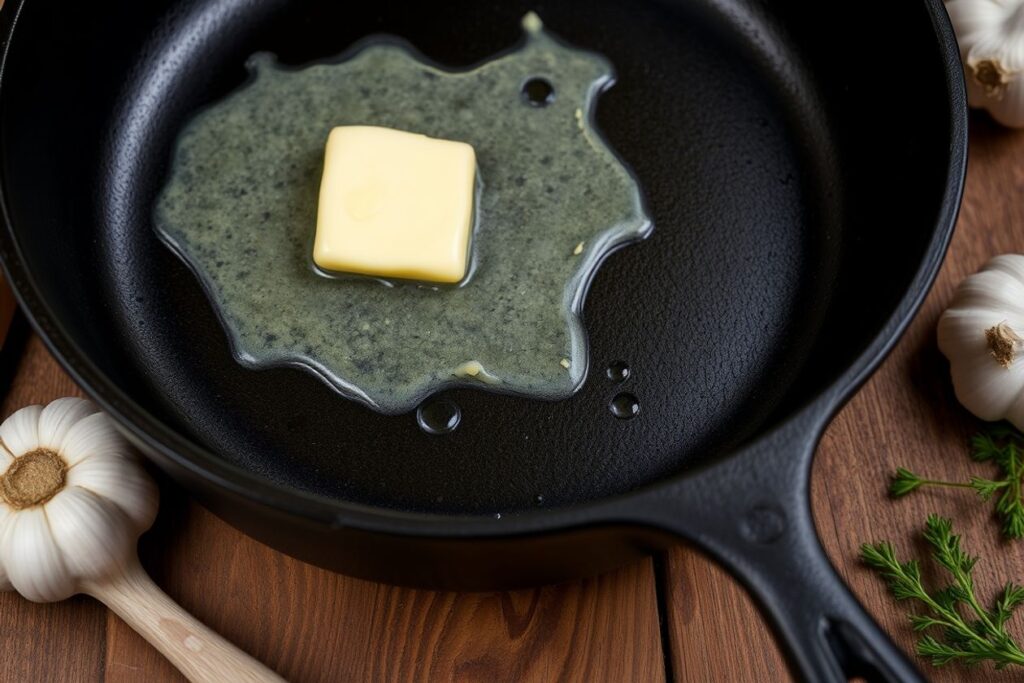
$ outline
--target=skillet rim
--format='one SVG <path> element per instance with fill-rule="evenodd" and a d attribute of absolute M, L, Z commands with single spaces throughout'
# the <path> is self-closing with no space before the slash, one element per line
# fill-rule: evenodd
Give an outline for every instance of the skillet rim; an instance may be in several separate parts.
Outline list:
<path fill-rule="evenodd" d="M 269 481 L 223 459 L 172 430 L 137 404 L 103 374 L 69 337 L 44 300 L 25 266 L 8 210 L 4 187 L 0 182 L 0 264 L 19 305 L 50 353 L 89 397 L 114 418 L 121 430 L 152 460 L 165 460 L 224 492 L 282 513 L 342 528 L 426 538 L 497 538 L 557 532 L 584 525 L 616 524 L 621 508 L 700 474 L 701 468 L 668 476 L 629 492 L 563 507 L 524 511 L 501 517 L 439 514 L 396 510 L 340 500 Z M 944 190 L 929 243 L 910 282 L 889 318 L 883 324 L 862 353 L 824 389 L 772 428 L 762 432 L 736 450 L 721 453 L 713 463 L 734 458 L 769 441 L 773 435 L 796 426 L 815 444 L 829 421 L 881 363 L 901 337 L 928 294 L 943 261 L 955 226 L 966 181 L 968 108 L 959 48 L 942 0 L 921 0 L 927 8 L 944 67 L 949 119 L 949 159 Z M 0 97 L 2 101 L 8 53 L 25 0 L 10 0 L 0 5 Z"/>

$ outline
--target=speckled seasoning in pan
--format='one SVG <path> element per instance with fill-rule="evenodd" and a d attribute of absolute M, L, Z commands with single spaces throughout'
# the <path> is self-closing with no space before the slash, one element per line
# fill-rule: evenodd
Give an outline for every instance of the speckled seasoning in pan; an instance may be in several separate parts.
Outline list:
<path fill-rule="evenodd" d="M 196 116 L 179 136 L 169 177 L 154 210 L 158 232 L 200 278 L 227 331 L 237 360 L 253 368 L 295 363 L 314 372 L 347 397 L 386 413 L 408 412 L 429 394 L 450 386 L 472 386 L 550 400 L 570 397 L 587 375 L 587 342 L 580 314 L 587 285 L 603 259 L 619 245 L 644 238 L 652 229 L 637 181 L 601 138 L 593 123 L 597 95 L 612 82 L 612 66 L 601 56 L 566 46 L 552 37 L 532 14 L 523 19 L 527 39 L 517 48 L 467 71 L 448 71 L 427 61 L 407 45 L 391 37 L 368 38 L 335 61 L 294 69 L 280 66 L 270 54 L 256 54 L 249 62 L 252 77 L 246 85 Z M 329 277 L 313 268 L 311 256 L 324 145 L 330 130 L 339 124 L 384 126 L 472 144 L 477 154 L 478 184 L 471 273 L 457 288 L 356 277 Z"/>

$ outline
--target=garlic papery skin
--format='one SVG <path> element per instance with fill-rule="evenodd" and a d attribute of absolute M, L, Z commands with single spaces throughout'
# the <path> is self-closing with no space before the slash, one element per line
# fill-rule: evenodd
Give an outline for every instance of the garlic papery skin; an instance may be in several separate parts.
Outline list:
<path fill-rule="evenodd" d="M 75 593 L 82 582 L 104 577 L 134 557 L 137 537 L 153 523 L 158 505 L 158 489 L 140 465 L 128 443 L 116 429 L 112 421 L 87 400 L 64 397 L 44 407 L 31 405 L 12 414 L 0 427 L 0 589 L 14 589 L 30 600 L 43 602 L 61 600 Z"/>
<path fill-rule="evenodd" d="M 938 346 L 949 360 L 954 388 L 958 400 L 970 411 L 983 420 L 994 421 L 1005 419 L 1024 430 L 1024 255 L 1009 254 L 995 257 L 979 272 L 968 277 L 959 285 L 952 301 L 938 322 Z"/>
<path fill-rule="evenodd" d="M 947 0 L 946 8 L 958 40 L 964 69 L 969 102 L 971 106 L 988 110 L 995 120 L 1009 127 L 1024 127 L 1024 23 L 1024 0 Z"/>

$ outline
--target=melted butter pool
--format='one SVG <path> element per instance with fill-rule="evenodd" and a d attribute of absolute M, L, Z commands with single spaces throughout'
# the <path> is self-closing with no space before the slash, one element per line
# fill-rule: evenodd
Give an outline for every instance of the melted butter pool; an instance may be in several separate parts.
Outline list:
<path fill-rule="evenodd" d="M 467 71 L 449 71 L 430 63 L 397 38 L 368 38 L 335 61 L 293 69 L 278 64 L 270 54 L 257 54 L 248 62 L 252 76 L 246 85 L 196 116 L 179 136 L 168 180 L 154 209 L 157 231 L 199 277 L 226 330 L 236 359 L 253 368 L 294 364 L 312 371 L 345 396 L 385 413 L 407 413 L 433 392 L 452 386 L 471 386 L 549 400 L 569 398 L 582 383 L 588 367 L 586 334 L 580 316 L 586 288 L 603 259 L 616 247 L 644 238 L 651 230 L 638 183 L 597 132 L 593 123 L 597 95 L 612 82 L 612 67 L 603 57 L 561 44 L 530 14 L 522 21 L 527 37 L 519 47 Z M 476 151 L 479 179 L 470 276 L 459 287 L 439 287 L 355 277 L 330 278 L 315 270 L 311 256 L 324 147 L 330 129 L 341 124 L 384 126 L 472 144 Z"/>

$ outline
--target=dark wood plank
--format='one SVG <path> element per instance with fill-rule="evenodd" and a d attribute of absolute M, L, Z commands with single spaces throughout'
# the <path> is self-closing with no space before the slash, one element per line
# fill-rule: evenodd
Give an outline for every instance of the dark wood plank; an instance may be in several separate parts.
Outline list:
<path fill-rule="evenodd" d="M 819 531 L 834 563 L 869 609 L 906 649 L 912 649 L 915 640 L 901 608 L 888 598 L 880 581 L 856 560 L 857 548 L 863 540 L 891 539 L 903 554 L 921 553 L 920 528 L 928 513 L 937 512 L 952 518 L 968 549 L 984 558 L 976 570 L 981 593 L 988 598 L 1008 579 L 1024 581 L 1024 542 L 1006 543 L 1000 538 L 990 503 L 983 503 L 967 492 L 928 491 L 895 502 L 886 498 L 886 477 L 900 464 L 936 478 L 965 481 L 972 475 L 991 476 L 995 467 L 973 462 L 967 457 L 967 441 L 982 425 L 956 402 L 949 378 L 948 365 L 937 348 L 934 328 L 956 285 L 997 253 L 1024 252 L 1024 133 L 1002 130 L 980 115 L 972 118 L 970 161 L 964 204 L 954 239 L 939 279 L 912 327 L 882 368 L 836 419 L 823 441 L 815 467 L 813 493 Z M 981 669 L 969 676 L 960 669 L 929 670 L 935 681 L 981 680 L 991 670 Z M 1000 672 L 1000 679 L 1024 681 L 1024 671 Z M 1024 636 L 1024 625 L 1016 623 L 1012 630 Z"/>
<path fill-rule="evenodd" d="M 525 680 L 655 681 L 664 679 L 656 610 L 653 572 L 648 562 L 594 580 L 514 593 L 457 594 L 401 589 L 339 576 L 293 560 L 241 535 L 175 492 L 164 501 L 160 524 L 146 544 L 147 559 L 159 584 L 196 615 L 295 681 L 365 680 L 370 681 L 446 680 L 514 681 Z M 154 667 L 153 654 L 135 649 L 143 658 L 128 666 Z M 107 680 L 132 680 L 127 667 L 125 677 Z"/>
<path fill-rule="evenodd" d="M 159 520 L 141 544 L 143 561 L 159 584 L 190 611 L 295 682 L 455 680 L 482 681 L 661 681 L 665 679 L 652 566 L 650 560 L 597 579 L 520 592 L 467 594 L 407 590 L 346 578 L 296 561 L 247 538 L 188 499 L 179 489 L 164 482 Z M 14 594 L 0 595 L 0 671 L 18 672 L 17 681 L 69 680 L 122 682 L 183 680 L 168 664 L 124 624 L 92 600 L 81 598 L 51 606 L 32 606 Z M 3 405 L 3 416 L 23 405 L 81 393 L 51 359 L 37 337 L 30 340 L 14 386 Z"/>
<path fill-rule="evenodd" d="M 680 547 L 669 552 L 666 558 L 665 590 L 671 649 L 671 663 L 675 680 L 680 682 L 705 683 L 709 681 L 750 682 L 782 682 L 788 680 L 788 672 L 763 619 L 741 587 L 722 569 L 705 557 L 688 548 Z"/>
<path fill-rule="evenodd" d="M 881 582 L 856 559 L 860 543 L 889 538 L 904 555 L 923 552 L 919 531 L 927 514 L 934 511 L 953 518 L 969 549 L 985 558 L 977 569 L 981 594 L 989 597 L 1008 578 L 1024 582 L 1024 542 L 1002 542 L 990 508 L 965 492 L 929 492 L 898 501 L 887 499 L 887 476 L 899 465 L 940 478 L 960 480 L 992 474 L 992 467 L 971 462 L 966 455 L 966 440 L 982 426 L 954 400 L 947 365 L 935 343 L 935 323 L 957 284 L 997 253 L 1024 252 L 1024 133 L 1000 129 L 978 114 L 972 118 L 970 167 L 964 205 L 953 242 L 935 288 L 904 338 L 881 368 L 835 419 L 819 447 L 813 474 L 812 496 L 819 533 L 832 561 L 870 611 L 907 651 L 912 650 L 915 639 L 901 607 L 892 603 Z M 731 579 L 706 567 L 708 561 L 680 551 L 670 554 L 667 574 L 674 582 L 670 596 L 672 656 L 678 681 L 703 681 L 716 674 L 732 681 L 780 680 L 781 657 L 749 598 L 741 594 Z M 984 680 L 992 671 L 986 667 L 968 672 L 961 668 L 932 669 L 918 659 L 934 681 Z M 1024 681 L 1024 671 L 1002 671 L 1000 680 Z M 718 611 L 719 618 L 704 618 L 702 611 Z M 1014 632 L 1024 637 L 1022 624 L 1013 625 Z M 689 577 L 696 586 L 686 590 Z"/>
<path fill-rule="evenodd" d="M 104 643 L 105 609 L 88 598 L 76 597 L 64 602 L 42 605 L 30 603 L 13 594 L 0 594 L 0 668 L 3 680 L 27 683 L 49 683 L 53 681 L 66 681 L 70 683 L 89 683 L 101 679 L 104 663 Z"/>

